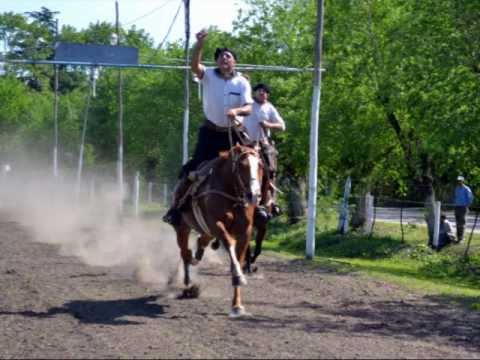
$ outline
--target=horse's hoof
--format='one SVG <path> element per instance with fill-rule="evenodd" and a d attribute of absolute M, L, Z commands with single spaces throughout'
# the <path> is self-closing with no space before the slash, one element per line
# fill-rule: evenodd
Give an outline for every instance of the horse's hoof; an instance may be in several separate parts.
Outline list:
<path fill-rule="evenodd" d="M 216 240 L 212 242 L 211 247 L 214 250 L 218 250 L 220 246 L 220 241 L 218 239 L 214 239 Z"/>
<path fill-rule="evenodd" d="M 240 277 L 240 285 L 244 286 L 247 285 L 247 280 L 245 276 L 243 275 L 241 276 Z"/>
<path fill-rule="evenodd" d="M 256 277 L 259 273 L 258 271 L 258 267 L 256 266 L 252 266 L 249 271 L 245 271 L 245 274 L 250 278 Z"/>
<path fill-rule="evenodd" d="M 193 266 L 195 266 L 199 264 L 199 260 L 198 260 L 194 258 L 190 261 L 190 264 Z"/>
<path fill-rule="evenodd" d="M 200 295 L 200 289 L 198 285 L 193 285 L 189 287 L 184 289 L 181 294 L 176 298 L 180 299 L 191 299 L 198 298 Z"/>
<path fill-rule="evenodd" d="M 229 315 L 229 318 L 234 319 L 244 317 L 251 316 L 251 314 L 247 312 L 243 306 L 239 306 L 241 307 L 233 307 Z"/>

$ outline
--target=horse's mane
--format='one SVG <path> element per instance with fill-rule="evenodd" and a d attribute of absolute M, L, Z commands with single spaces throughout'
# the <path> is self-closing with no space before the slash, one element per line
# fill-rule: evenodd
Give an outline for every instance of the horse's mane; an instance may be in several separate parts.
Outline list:
<path fill-rule="evenodd" d="M 220 151 L 219 154 L 219 160 L 214 166 L 214 168 L 218 170 L 222 169 L 223 168 L 227 161 L 232 160 L 232 157 L 233 153 L 238 152 L 236 153 L 241 152 L 242 146 L 243 145 L 237 144 L 233 146 L 230 150 Z"/>
<path fill-rule="evenodd" d="M 222 151 L 219 153 L 219 157 L 223 160 L 227 160 L 229 157 L 229 152 L 228 150 L 226 151 Z"/>
<path fill-rule="evenodd" d="M 220 151 L 219 153 L 219 157 L 223 159 L 227 159 L 230 158 L 230 153 L 234 151 L 239 151 L 243 148 L 241 147 L 248 148 L 252 148 L 251 146 L 243 145 L 238 144 L 240 143 L 236 143 L 230 150 Z"/>
<path fill-rule="evenodd" d="M 242 147 L 240 144 L 236 143 L 230 150 L 220 151 L 219 153 L 219 157 L 223 160 L 227 160 L 231 158 L 231 153 L 233 153 L 235 151 L 240 151 Z"/>

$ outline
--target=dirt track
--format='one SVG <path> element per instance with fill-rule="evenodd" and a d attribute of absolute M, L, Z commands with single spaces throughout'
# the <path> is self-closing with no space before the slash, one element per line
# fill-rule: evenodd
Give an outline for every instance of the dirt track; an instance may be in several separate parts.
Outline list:
<path fill-rule="evenodd" d="M 197 277 L 202 286 L 203 296 L 194 300 L 177 300 L 174 292 L 153 290 L 135 281 L 130 272 L 120 268 L 93 267 L 82 264 L 77 258 L 60 256 L 57 246 L 34 242 L 26 228 L 0 215 L 0 358 L 320 358 L 480 358 L 480 312 L 470 312 L 434 298 L 413 294 L 398 287 L 353 273 L 341 274 L 331 270 L 311 268 L 301 260 L 291 261 L 264 255 L 259 262 L 261 274 L 250 280 L 244 291 L 244 302 L 252 317 L 237 320 L 228 319 L 231 288 L 227 265 L 206 262 L 200 265 Z"/>

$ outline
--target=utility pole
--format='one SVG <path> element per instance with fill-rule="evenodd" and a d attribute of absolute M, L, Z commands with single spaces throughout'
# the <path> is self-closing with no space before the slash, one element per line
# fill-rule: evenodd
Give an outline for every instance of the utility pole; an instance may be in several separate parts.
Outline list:
<path fill-rule="evenodd" d="M 58 105 L 59 99 L 58 95 L 59 79 L 59 65 L 54 65 L 54 107 L 53 111 L 54 113 L 54 137 L 53 160 L 53 172 L 54 178 L 58 178 Z M 56 26 L 54 42 L 54 50 L 58 39 L 58 19 L 56 19 Z"/>
<path fill-rule="evenodd" d="M 314 256 L 315 250 L 315 238 L 316 216 L 317 194 L 318 155 L 318 136 L 321 90 L 321 60 L 323 33 L 324 0 L 317 0 L 317 22 L 316 31 L 315 54 L 315 64 L 311 113 L 310 150 L 309 181 L 308 204 L 307 225 L 306 258 L 311 260 Z"/>

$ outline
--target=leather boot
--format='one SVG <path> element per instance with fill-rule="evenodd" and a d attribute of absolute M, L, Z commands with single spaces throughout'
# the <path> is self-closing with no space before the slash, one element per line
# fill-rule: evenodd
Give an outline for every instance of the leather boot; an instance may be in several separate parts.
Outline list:
<path fill-rule="evenodd" d="M 185 176 L 178 181 L 175 187 L 173 195 L 173 200 L 171 205 L 169 209 L 162 219 L 165 222 L 171 225 L 176 226 L 180 224 L 181 216 L 181 206 L 180 202 L 189 188 L 192 183 L 189 179 Z"/>
<path fill-rule="evenodd" d="M 273 203 L 271 207 L 271 213 L 272 217 L 276 217 L 280 215 L 281 215 L 282 211 L 280 207 L 277 204 Z"/>

